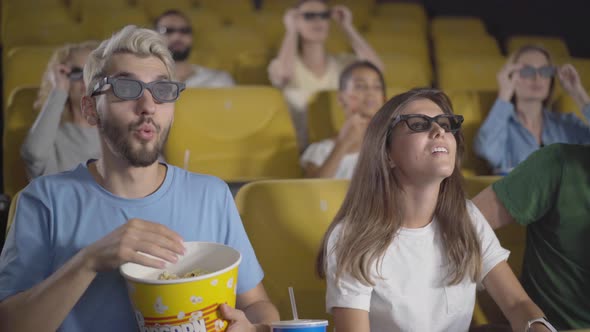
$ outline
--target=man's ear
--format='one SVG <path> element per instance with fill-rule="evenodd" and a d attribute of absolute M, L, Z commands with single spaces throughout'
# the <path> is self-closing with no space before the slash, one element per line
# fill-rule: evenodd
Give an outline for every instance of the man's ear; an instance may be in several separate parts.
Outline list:
<path fill-rule="evenodd" d="M 95 98 L 88 96 L 83 96 L 81 102 L 81 106 L 83 115 L 87 121 L 90 125 L 95 126 L 98 124 L 98 116 L 96 108 L 96 103 Z"/>

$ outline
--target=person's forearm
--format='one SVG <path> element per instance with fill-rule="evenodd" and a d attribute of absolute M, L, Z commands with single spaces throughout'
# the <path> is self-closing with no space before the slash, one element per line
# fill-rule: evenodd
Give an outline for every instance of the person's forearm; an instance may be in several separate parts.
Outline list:
<path fill-rule="evenodd" d="M 590 103 L 590 98 L 585 90 L 583 86 L 576 91 L 576 92 L 571 94 L 572 97 L 576 103 L 578 107 L 582 110 Z"/>
<path fill-rule="evenodd" d="M 56 139 L 61 120 L 62 115 L 68 97 L 67 92 L 55 89 L 54 88 L 49 95 L 41 111 L 33 125 L 29 131 L 21 148 L 21 153 L 23 157 L 28 164 L 32 164 L 40 162 L 45 162 L 49 157 Z"/>
<path fill-rule="evenodd" d="M 95 277 L 96 273 L 85 267 L 83 255 L 78 253 L 48 278 L 30 289 L 9 297 L 0 303 L 0 331 L 26 332 L 31 331 L 56 331 Z"/>
<path fill-rule="evenodd" d="M 346 154 L 346 149 L 342 145 L 337 142 L 334 148 L 328 157 L 321 166 L 317 167 L 310 171 L 306 171 L 306 177 L 315 178 L 330 178 L 334 176 L 342 160 Z"/>
<path fill-rule="evenodd" d="M 363 60 L 368 60 L 376 66 L 383 72 L 384 66 L 380 58 L 373 48 L 369 44 L 360 34 L 353 25 L 347 27 L 343 28 L 343 30 L 347 36 L 353 50 L 357 57 Z"/>
<path fill-rule="evenodd" d="M 297 51 L 298 35 L 296 31 L 286 31 L 274 65 L 275 67 L 271 69 L 271 80 L 273 84 L 280 86 L 284 86 L 288 81 L 292 75 L 292 72 L 294 67 Z"/>
<path fill-rule="evenodd" d="M 255 325 L 257 332 L 270 332 L 270 323 L 280 320 L 279 314 L 277 310 L 273 304 L 269 301 L 259 301 L 250 305 L 243 310 L 245 315 L 251 323 Z"/>

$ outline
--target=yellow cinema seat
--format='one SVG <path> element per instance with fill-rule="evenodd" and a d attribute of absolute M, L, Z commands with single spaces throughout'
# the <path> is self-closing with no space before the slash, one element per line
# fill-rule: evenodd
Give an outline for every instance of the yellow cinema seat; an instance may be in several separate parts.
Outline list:
<path fill-rule="evenodd" d="M 526 237 L 526 228 L 517 224 L 511 224 L 495 231 L 502 247 L 510 251 L 510 255 L 508 259 L 508 263 L 518 279 L 522 271 L 522 264 L 524 256 Z M 500 310 L 491 298 L 486 292 L 479 292 L 477 296 L 477 301 L 476 308 L 479 312 L 474 317 L 474 321 L 475 325 L 491 323 L 503 323 L 507 322 Z M 468 176 L 465 179 L 465 189 L 469 198 L 472 198 L 487 187 L 502 178 L 495 176 L 476 176 L 472 177 Z"/>
<path fill-rule="evenodd" d="M 348 188 L 348 180 L 317 179 L 309 180 L 283 180 L 254 182 L 243 186 L 236 196 L 236 203 L 247 233 L 266 276 L 264 282 L 265 287 L 271 300 L 277 307 L 282 319 L 290 319 L 292 315 L 289 302 L 288 287 L 293 286 L 300 317 L 312 317 L 316 319 L 327 319 L 331 318 L 325 311 L 325 282 L 315 275 L 315 259 L 319 249 L 322 237 L 341 205 Z"/>
<path fill-rule="evenodd" d="M 30 46 L 28 47 L 22 47 L 11 49 L 6 56 L 3 69 L 3 87 L 4 103 L 6 104 L 11 93 L 17 88 L 23 86 L 36 86 L 40 85 L 44 73 L 50 58 L 54 51 L 54 46 Z M 4 114 L 7 115 L 7 109 L 5 108 Z"/>
<path fill-rule="evenodd" d="M 8 102 L 8 111 L 5 120 L 3 136 L 3 168 L 4 192 L 11 197 L 28 184 L 24 163 L 21 158 L 20 151 L 21 146 L 30 128 L 34 122 L 37 114 L 33 111 L 33 102 L 37 98 L 38 88 L 27 87 L 16 90 L 11 96 Z"/>
<path fill-rule="evenodd" d="M 501 56 L 501 52 L 496 39 L 489 35 L 475 36 L 462 36 L 454 35 L 452 36 L 441 36 L 434 40 L 434 50 L 437 61 L 452 57 L 477 56 Z"/>
<path fill-rule="evenodd" d="M 160 0 L 138 0 L 138 8 L 144 8 L 146 14 L 150 20 L 154 19 L 164 12 L 168 10 L 174 9 L 179 10 L 183 12 L 189 12 L 190 10 L 195 8 L 195 3 L 191 0 L 168 0 L 164 1 Z"/>
<path fill-rule="evenodd" d="M 505 57 L 499 56 L 464 56 L 462 57 L 454 57 L 442 59 L 438 64 L 438 86 L 446 92 L 453 91 L 493 91 L 497 90 L 498 86 L 496 78 L 497 74 L 506 63 Z"/>
<path fill-rule="evenodd" d="M 426 28 L 428 19 L 427 16 L 426 11 L 423 5 L 419 3 L 407 2 L 381 2 L 377 4 L 374 10 L 374 16 L 381 18 L 389 18 L 393 20 L 406 19 L 411 20 Z"/>
<path fill-rule="evenodd" d="M 84 7 L 82 14 L 82 25 L 86 32 L 86 34 L 97 40 L 102 40 L 110 37 L 115 33 L 127 25 L 133 25 L 152 29 L 152 24 L 148 19 L 144 12 L 135 8 L 126 7 L 113 10 L 106 10 L 89 7 Z"/>
<path fill-rule="evenodd" d="M 254 86 L 246 87 L 207 89 L 188 89 L 184 91 L 176 105 L 175 120 L 165 150 L 165 156 L 168 162 L 181 167 L 185 167 L 194 172 L 215 175 L 229 182 L 238 182 L 269 178 L 298 178 L 302 173 L 298 163 L 299 154 L 294 131 L 287 106 L 280 91 L 274 88 Z"/>
<path fill-rule="evenodd" d="M 465 144 L 465 150 L 462 167 L 464 174 L 477 175 L 485 175 L 490 174 L 490 170 L 486 161 L 476 156 L 473 150 L 473 141 L 475 136 L 496 98 L 497 94 L 495 91 L 484 92 L 470 91 L 452 91 L 447 93 L 452 102 L 455 114 L 463 115 L 464 119 L 462 126 Z"/>
<path fill-rule="evenodd" d="M 481 19 L 474 17 L 463 17 L 443 16 L 439 16 L 432 19 L 431 24 L 431 34 L 435 40 L 439 37 L 459 35 L 466 36 L 470 35 L 481 36 L 487 35 L 485 25 Z"/>
<path fill-rule="evenodd" d="M 431 86 L 432 82 L 431 66 L 425 66 L 424 61 L 410 55 L 396 54 L 383 54 L 380 56 L 384 66 L 383 74 L 387 85 L 407 89 L 418 87 L 424 87 Z"/>

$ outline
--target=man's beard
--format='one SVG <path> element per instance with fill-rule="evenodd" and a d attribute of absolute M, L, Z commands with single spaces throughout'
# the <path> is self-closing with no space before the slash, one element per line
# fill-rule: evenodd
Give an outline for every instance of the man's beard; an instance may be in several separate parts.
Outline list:
<path fill-rule="evenodd" d="M 99 130 L 103 135 L 103 137 L 111 147 L 133 167 L 146 167 L 151 165 L 158 160 L 168 137 L 170 127 L 166 128 L 162 131 L 161 127 L 154 122 L 153 119 L 142 116 L 139 120 L 131 124 L 126 128 L 112 124 L 108 121 L 105 121 L 99 117 L 98 126 Z M 152 150 L 146 145 L 143 141 L 138 149 L 134 149 L 131 143 L 130 137 L 135 130 L 146 123 L 154 125 L 156 135 L 160 134 Z"/>
<path fill-rule="evenodd" d="M 180 50 L 174 50 L 170 49 L 170 51 L 172 55 L 172 57 L 175 62 L 187 60 L 189 56 L 191 51 L 191 47 L 187 47 L 187 48 Z"/>

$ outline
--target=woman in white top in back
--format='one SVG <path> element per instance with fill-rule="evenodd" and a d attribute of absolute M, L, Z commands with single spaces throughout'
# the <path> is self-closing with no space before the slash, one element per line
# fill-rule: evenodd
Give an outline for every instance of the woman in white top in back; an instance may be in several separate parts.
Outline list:
<path fill-rule="evenodd" d="M 270 80 L 274 86 L 281 88 L 289 105 L 301 148 L 307 144 L 306 106 L 313 94 L 321 90 L 334 89 L 338 88 L 338 79 L 342 70 L 356 58 L 360 60 L 367 60 L 375 64 L 378 68 L 382 68 L 382 63 L 377 54 L 363 38 L 352 24 L 352 15 L 349 9 L 343 6 L 335 6 L 330 9 L 325 0 L 300 0 L 294 8 L 288 10 L 284 17 L 284 21 L 286 32 L 277 57 L 272 60 L 268 68 Z M 346 34 L 355 55 L 343 54 L 336 56 L 328 53 L 326 46 L 330 26 L 329 22 L 330 18 L 334 19 Z"/>
<path fill-rule="evenodd" d="M 370 122 L 345 201 L 325 235 L 317 263 L 318 273 L 327 280 L 327 310 L 333 314 L 337 332 L 445 331 L 461 332 L 469 330 L 475 301 L 476 286 L 484 287 L 506 315 L 514 331 L 527 331 L 528 322 L 545 314 L 530 300 L 506 262 L 509 252 L 501 247 L 493 231 L 474 204 L 465 198 L 460 167 L 464 145 L 461 130 L 462 117 L 453 114 L 450 101 L 444 93 L 431 89 L 415 89 L 395 97 L 386 103 Z M 542 323 L 532 323 L 529 331 L 551 331 Z"/>
<path fill-rule="evenodd" d="M 301 164 L 307 177 L 318 178 L 343 178 L 350 179 L 358 159 L 358 155 L 365 132 L 369 122 L 385 101 L 386 91 L 383 75 L 377 67 L 368 61 L 358 61 L 346 67 L 340 76 L 338 99 L 344 110 L 346 120 L 336 137 L 311 144 L 306 149 L 301 158 Z"/>

